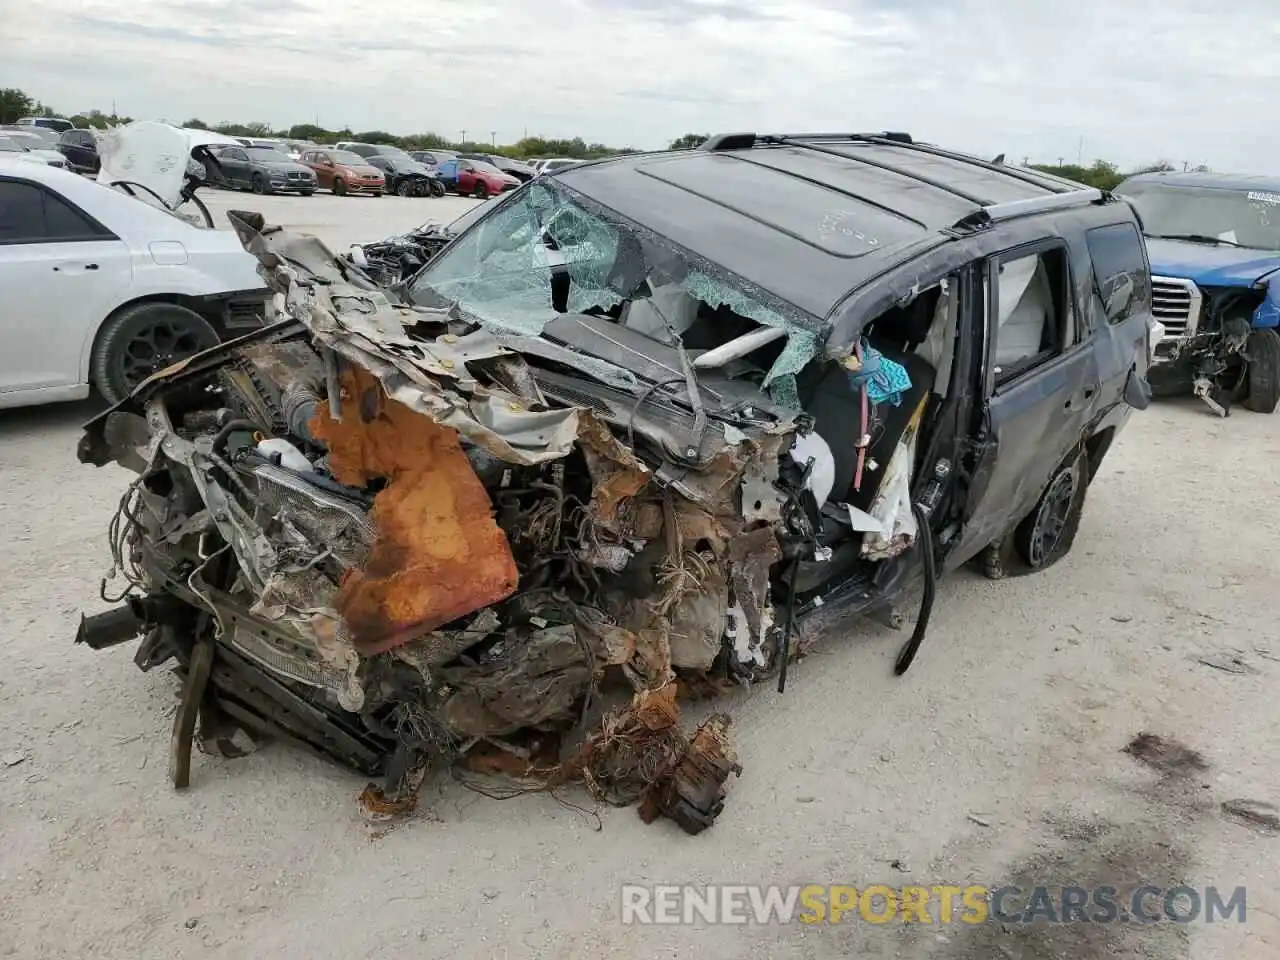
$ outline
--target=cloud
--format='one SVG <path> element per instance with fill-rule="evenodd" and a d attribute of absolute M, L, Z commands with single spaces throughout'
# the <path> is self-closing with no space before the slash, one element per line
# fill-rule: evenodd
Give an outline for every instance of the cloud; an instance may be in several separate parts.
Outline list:
<path fill-rule="evenodd" d="M 500 142 L 533 133 L 653 149 L 690 130 L 900 129 L 960 149 L 1039 160 L 1107 158 L 1126 166 L 1162 158 L 1242 171 L 1274 172 L 1280 151 L 1280 128 L 1269 121 L 1280 79 L 1273 0 L 1236 0 L 1231 18 L 1220 16 L 1194 0 L 1077 0 L 1072 4 L 1031 4 L 1021 0 L 550 0 L 424 0 L 367 16 L 333 0 L 135 0 L 125 7 L 102 0 L 43 0 L 15 8 L 0 32 L 0 81 L 68 110 L 111 105 L 133 116 L 323 124 L 403 132 L 496 130 Z"/>

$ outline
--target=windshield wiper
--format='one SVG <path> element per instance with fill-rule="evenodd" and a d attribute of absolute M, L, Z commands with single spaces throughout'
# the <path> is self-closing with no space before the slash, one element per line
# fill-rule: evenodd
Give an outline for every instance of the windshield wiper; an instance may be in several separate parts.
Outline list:
<path fill-rule="evenodd" d="M 1186 241 L 1191 242 L 1227 245 L 1234 247 L 1244 247 L 1245 245 L 1228 239 L 1202 234 L 1170 234 L 1166 235 L 1147 235 L 1152 239 L 1162 239 Z"/>

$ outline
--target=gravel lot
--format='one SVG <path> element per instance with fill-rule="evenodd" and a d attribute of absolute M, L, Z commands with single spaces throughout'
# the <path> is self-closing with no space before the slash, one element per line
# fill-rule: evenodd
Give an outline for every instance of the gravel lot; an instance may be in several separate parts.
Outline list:
<path fill-rule="evenodd" d="M 600 809 L 598 821 L 545 794 L 495 802 L 446 780 L 426 787 L 419 816 L 382 834 L 362 822 L 355 800 L 364 780 L 277 745 L 235 762 L 195 755 L 191 789 L 178 794 L 166 782 L 168 734 L 177 683 L 167 672 L 139 673 L 127 647 L 98 654 L 72 645 L 80 609 L 99 610 L 98 581 L 108 565 L 104 531 L 127 474 L 78 465 L 73 448 L 93 403 L 0 413 L 0 594 L 5 624 L 0 696 L 0 955 L 20 957 L 382 957 L 932 957 L 944 960 L 1123 957 L 1259 958 L 1280 956 L 1279 837 L 1222 815 L 1219 804 L 1239 797 L 1280 803 L 1277 610 L 1280 482 L 1280 418 L 1241 412 L 1221 422 L 1192 401 L 1162 403 L 1130 422 L 1093 485 L 1074 553 L 1046 575 L 995 583 L 961 571 L 943 584 L 922 656 L 904 679 L 891 676 L 892 659 L 905 634 L 853 624 L 791 670 L 785 696 L 763 687 L 730 698 L 743 771 L 715 828 L 692 839 L 667 822 L 645 826 L 631 809 Z M 1015 883 L 1136 884 L 1248 886 L 1248 923 L 1036 927 L 1002 934 L 999 925 L 623 927 L 618 889 L 623 883 Z M 337 247 L 460 213 L 471 201 L 393 198 L 263 198 L 213 193 L 212 207 L 259 209 L 271 220 L 315 232 Z M 1121 751 L 1142 730 L 1177 741 L 1202 754 L 1206 769 L 1185 763 L 1163 775 Z M 1199 662 L 1236 657 L 1252 672 L 1234 673 Z"/>

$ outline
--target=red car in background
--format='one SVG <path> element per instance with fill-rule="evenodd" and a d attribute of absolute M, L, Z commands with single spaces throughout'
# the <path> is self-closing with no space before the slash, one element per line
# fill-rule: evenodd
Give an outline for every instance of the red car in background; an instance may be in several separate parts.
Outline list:
<path fill-rule="evenodd" d="M 517 188 L 522 182 L 517 178 L 481 161 L 465 159 L 451 159 L 439 165 L 437 175 L 457 193 L 483 199 Z"/>

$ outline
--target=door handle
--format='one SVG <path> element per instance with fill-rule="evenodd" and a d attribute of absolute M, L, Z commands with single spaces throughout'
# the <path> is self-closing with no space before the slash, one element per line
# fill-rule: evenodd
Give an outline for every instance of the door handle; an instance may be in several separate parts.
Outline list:
<path fill-rule="evenodd" d="M 99 269 L 98 263 L 88 263 L 82 265 L 76 264 L 56 265 L 52 268 L 54 272 L 70 272 L 77 267 L 86 271 L 95 271 Z M 63 270 L 64 265 L 67 269 Z"/>

